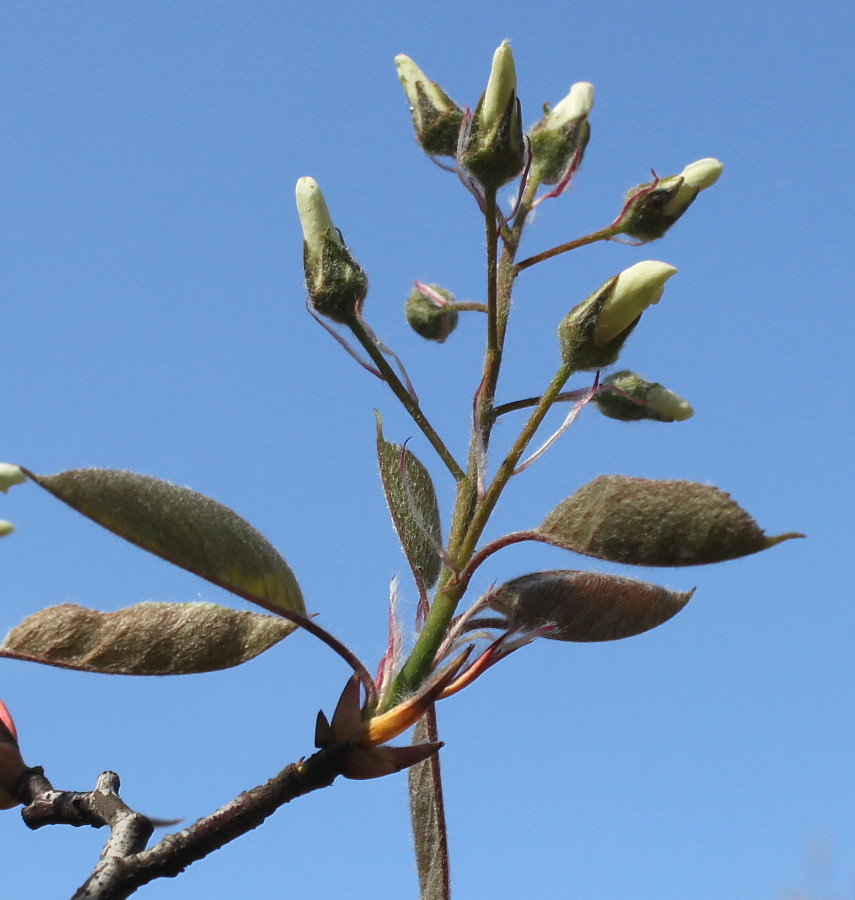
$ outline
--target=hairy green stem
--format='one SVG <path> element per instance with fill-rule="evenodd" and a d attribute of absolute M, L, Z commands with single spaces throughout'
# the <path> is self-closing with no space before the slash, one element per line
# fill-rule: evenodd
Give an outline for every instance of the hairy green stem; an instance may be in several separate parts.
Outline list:
<path fill-rule="evenodd" d="M 557 246 L 528 258 L 516 264 L 515 268 L 516 274 L 538 263 L 554 257 L 568 251 L 602 240 L 609 240 L 621 231 L 613 224 L 600 230 L 561 245 Z"/>
<path fill-rule="evenodd" d="M 549 410 L 554 404 L 563 387 L 573 371 L 571 364 L 564 363 L 557 372 L 496 473 L 483 498 L 477 503 L 475 511 L 458 555 L 468 562 L 475 550 L 477 543 L 502 492 L 512 475 L 517 464 Z"/>
<path fill-rule="evenodd" d="M 395 395 L 431 444 L 454 478 L 459 481 L 465 477 L 464 472 L 425 416 L 418 403 L 411 395 L 392 368 L 359 319 L 355 318 L 348 322 L 348 327 L 366 351 Z"/>

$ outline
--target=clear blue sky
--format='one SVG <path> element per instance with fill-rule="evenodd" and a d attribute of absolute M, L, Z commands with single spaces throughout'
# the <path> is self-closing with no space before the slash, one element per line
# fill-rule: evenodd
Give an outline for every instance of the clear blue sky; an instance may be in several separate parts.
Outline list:
<path fill-rule="evenodd" d="M 855 852 L 851 440 L 852 353 L 851 204 L 853 6 L 847 3 L 566 3 L 319 3 L 6 3 L 0 6 L 4 339 L 1 458 L 45 472 L 90 465 L 127 468 L 186 484 L 233 507 L 272 539 L 298 574 L 311 611 L 373 666 L 383 648 L 388 580 L 401 574 L 408 616 L 415 596 L 387 519 L 374 461 L 372 407 L 383 410 L 387 433 L 430 462 L 430 450 L 381 385 L 356 367 L 305 313 L 293 182 L 312 174 L 372 283 L 365 313 L 377 332 L 403 356 L 434 421 L 461 450 L 477 368 L 480 321 L 467 319 L 445 346 L 426 346 L 407 330 L 400 309 L 413 278 L 441 282 L 464 299 L 483 299 L 482 233 L 471 197 L 418 152 L 391 59 L 407 52 L 461 104 L 477 102 L 497 43 L 511 37 L 526 122 L 580 79 L 596 84 L 593 137 L 572 196 L 543 208 L 525 243 L 532 253 L 610 222 L 627 187 L 709 155 L 725 161 L 725 174 L 663 241 L 644 248 L 600 244 L 537 267 L 520 280 L 501 400 L 537 393 L 554 370 L 558 318 L 606 278 L 642 258 L 665 259 L 680 270 L 624 351 L 622 362 L 692 401 L 696 418 L 678 425 L 619 424 L 588 409 L 560 444 L 512 485 L 492 532 L 531 526 L 578 485 L 602 472 L 711 482 L 728 491 L 771 533 L 800 529 L 810 537 L 743 560 L 691 570 L 614 570 L 698 592 L 684 612 L 655 632 L 611 645 L 534 645 L 440 708 L 456 897 L 695 900 L 851 897 Z M 60 788 L 89 789 L 103 768 L 120 773 L 127 802 L 152 816 L 194 819 L 311 750 L 314 716 L 334 705 L 348 671 L 309 636 L 298 634 L 241 669 L 181 679 L 109 678 L 3 661 L 0 694 L 16 716 L 26 761 L 41 764 Z M 171 881 L 145 888 L 148 898 L 414 897 L 404 775 L 364 783 L 340 782 L 279 812 L 268 825 Z M 0 496 L 0 514 L 18 527 L 0 546 L 3 574 L 2 631 L 46 605 L 71 601 L 106 610 L 147 599 L 245 604 L 101 531 L 30 485 Z M 5 894 L 69 897 L 96 859 L 104 834 L 66 828 L 28 833 L 13 810 L 0 819 Z M 596 567 L 557 550 L 523 544 L 485 566 L 484 583 L 546 568 Z M 451 488 L 437 465 L 442 502 Z"/>

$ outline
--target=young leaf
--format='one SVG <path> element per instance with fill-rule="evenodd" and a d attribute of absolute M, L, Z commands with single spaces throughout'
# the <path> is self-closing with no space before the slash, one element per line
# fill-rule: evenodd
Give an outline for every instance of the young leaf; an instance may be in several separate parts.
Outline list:
<path fill-rule="evenodd" d="M 556 628 L 543 636 L 556 640 L 582 642 L 617 640 L 643 633 L 664 623 L 684 607 L 694 592 L 677 593 L 656 585 L 618 576 L 574 570 L 555 570 L 522 576 L 502 585 L 491 598 L 490 606 L 503 613 L 512 625 L 529 630 L 547 624 L 554 624 Z"/>
<path fill-rule="evenodd" d="M 662 481 L 613 475 L 596 477 L 557 506 L 537 530 L 547 542 L 593 557 L 620 563 L 655 566 L 684 566 L 717 562 L 758 552 L 789 538 L 803 536 L 792 532 L 769 538 L 757 525 L 753 519 L 726 494 L 711 486 L 685 481 Z"/>
<path fill-rule="evenodd" d="M 36 483 L 73 508 L 124 539 L 221 587 L 260 598 L 275 606 L 301 613 L 306 613 L 299 586 L 289 566 L 266 538 L 230 509 L 203 495 L 158 479 L 125 471 L 92 468 L 67 471 L 47 476 L 28 474 Z"/>
<path fill-rule="evenodd" d="M 0 648 L 0 656 L 90 672 L 131 675 L 171 675 L 207 672 L 236 666 L 258 655 L 284 638 L 296 627 L 278 617 L 233 610 L 210 603 L 167 603 L 146 602 L 108 613 L 103 613 L 70 604 L 49 607 L 30 616 L 9 632 Z"/>
<path fill-rule="evenodd" d="M 436 584 L 441 568 L 441 560 L 438 549 L 442 542 L 441 528 L 436 495 L 429 473 L 409 450 L 403 450 L 402 446 L 384 440 L 380 417 L 377 413 L 377 453 L 382 484 L 394 527 L 418 585 L 422 592 Z M 401 470 L 402 449 L 404 454 L 405 485 Z"/>

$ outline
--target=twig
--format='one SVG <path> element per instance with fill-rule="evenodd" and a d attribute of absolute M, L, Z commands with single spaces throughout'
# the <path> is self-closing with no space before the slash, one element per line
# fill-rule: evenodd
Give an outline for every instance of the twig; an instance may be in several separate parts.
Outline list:
<path fill-rule="evenodd" d="M 242 793 L 225 805 L 179 832 L 165 835 L 160 842 L 148 850 L 143 849 L 154 828 L 150 820 L 128 808 L 118 796 L 119 778 L 113 773 L 102 773 L 95 789 L 88 793 L 58 791 L 53 788 L 40 767 L 28 770 L 19 782 L 19 796 L 27 804 L 21 815 L 29 827 L 36 828 L 49 824 L 89 825 L 93 827 L 110 826 L 111 832 L 99 861 L 86 881 L 73 896 L 72 900 L 124 900 L 145 884 L 162 877 L 175 877 L 190 865 L 258 826 L 281 806 L 300 796 L 328 786 L 341 774 L 348 746 L 339 744 L 319 751 L 307 759 L 287 766 L 264 784 Z"/>

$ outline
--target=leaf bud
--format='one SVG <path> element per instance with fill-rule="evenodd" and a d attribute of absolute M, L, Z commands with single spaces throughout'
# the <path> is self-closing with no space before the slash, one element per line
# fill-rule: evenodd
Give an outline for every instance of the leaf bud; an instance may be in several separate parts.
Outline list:
<path fill-rule="evenodd" d="M 402 53 L 394 57 L 397 73 L 409 104 L 416 138 L 426 153 L 448 156 L 456 156 L 460 127 L 464 113 L 442 90 L 435 82 L 431 82 L 413 60 Z"/>
<path fill-rule="evenodd" d="M 15 465 L 6 463 L 0 463 L 0 492 L 6 493 L 9 487 L 26 482 L 26 476 L 21 468 Z"/>
<path fill-rule="evenodd" d="M 624 343 L 647 307 L 658 302 L 663 293 L 665 281 L 678 270 L 664 262 L 647 260 L 637 263 L 607 281 L 591 295 L 575 307 L 559 324 L 558 336 L 564 361 L 577 371 L 600 369 L 615 362 Z"/>
<path fill-rule="evenodd" d="M 684 421 L 693 415 L 692 407 L 683 399 L 660 384 L 647 381 L 632 371 L 624 370 L 607 377 L 602 384 L 609 389 L 603 390 L 594 397 L 594 401 L 602 413 L 610 418 L 626 421 L 634 421 L 646 419 L 664 422 Z"/>
<path fill-rule="evenodd" d="M 342 324 L 352 321 L 360 309 L 367 293 L 368 283 L 365 273 L 350 254 L 332 220 L 322 193 L 315 180 L 309 177 L 302 177 L 296 183 L 296 203 L 304 235 L 303 258 L 307 292 L 313 307 L 320 314 Z"/>
<path fill-rule="evenodd" d="M 723 164 L 714 158 L 706 158 L 687 165 L 680 174 L 667 177 L 658 181 L 640 185 L 630 190 L 626 196 L 627 209 L 623 217 L 621 232 L 646 242 L 659 238 L 683 215 L 701 191 L 709 187 L 717 181 L 723 169 Z"/>
<path fill-rule="evenodd" d="M 458 321 L 458 312 L 444 309 L 447 304 L 454 302 L 454 294 L 434 284 L 418 284 L 408 297 L 405 306 L 405 317 L 412 329 L 423 338 L 443 343 L 455 328 Z"/>
<path fill-rule="evenodd" d="M 590 128 L 587 118 L 594 101 L 594 87 L 588 82 L 579 82 L 572 85 L 569 93 L 550 110 L 544 106 L 544 116 L 532 128 L 529 133 L 533 160 L 532 169 L 539 182 L 549 185 L 556 184 L 562 180 L 578 150 L 580 160 L 590 137 Z"/>
<path fill-rule="evenodd" d="M 525 155 L 519 102 L 516 95 L 516 74 L 512 51 L 507 41 L 503 41 L 494 54 L 491 72 L 486 89 L 473 114 L 460 157 L 460 163 L 485 188 L 494 190 L 516 177 L 524 169 Z"/>

